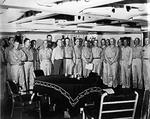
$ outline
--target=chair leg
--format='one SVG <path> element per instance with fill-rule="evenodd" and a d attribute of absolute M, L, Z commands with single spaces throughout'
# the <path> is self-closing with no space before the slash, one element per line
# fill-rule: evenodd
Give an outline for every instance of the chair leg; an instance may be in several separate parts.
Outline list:
<path fill-rule="evenodd" d="M 12 104 L 11 115 L 11 119 L 12 119 L 14 111 L 14 102 L 12 100 Z"/>
<path fill-rule="evenodd" d="M 82 119 L 86 119 L 85 112 L 84 113 L 84 108 L 80 108 L 80 114 L 82 115 Z"/>
<path fill-rule="evenodd" d="M 20 115 L 20 119 L 22 119 L 23 115 L 23 110 L 21 110 Z"/>
<path fill-rule="evenodd" d="M 41 113 L 41 105 L 40 101 L 38 101 L 39 109 L 39 119 L 41 119 L 42 118 Z"/>
<path fill-rule="evenodd" d="M 56 104 L 54 104 L 53 107 L 53 111 L 57 110 L 56 109 Z"/>
<path fill-rule="evenodd" d="M 147 118 L 148 114 L 148 108 L 150 97 L 150 93 L 147 89 L 144 93 L 142 105 L 141 114 L 141 119 L 149 119 Z"/>

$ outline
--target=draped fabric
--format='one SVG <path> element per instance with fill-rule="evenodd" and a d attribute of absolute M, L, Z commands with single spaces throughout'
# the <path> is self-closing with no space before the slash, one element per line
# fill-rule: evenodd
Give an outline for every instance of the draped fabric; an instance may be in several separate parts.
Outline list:
<path fill-rule="evenodd" d="M 41 94 L 45 94 L 49 95 L 52 99 L 52 100 L 56 101 L 61 99 L 65 101 L 62 103 L 70 104 L 68 105 L 73 107 L 75 106 L 79 103 L 85 101 L 87 99 L 91 98 L 91 95 L 93 95 L 97 96 L 102 93 L 102 89 L 100 88 L 101 84 L 100 84 L 96 81 L 101 80 L 96 78 L 89 79 L 91 78 L 82 79 L 78 80 L 74 78 L 68 78 L 60 75 L 58 76 L 51 75 L 53 76 L 45 76 L 36 78 L 35 81 L 34 91 L 39 93 Z"/>

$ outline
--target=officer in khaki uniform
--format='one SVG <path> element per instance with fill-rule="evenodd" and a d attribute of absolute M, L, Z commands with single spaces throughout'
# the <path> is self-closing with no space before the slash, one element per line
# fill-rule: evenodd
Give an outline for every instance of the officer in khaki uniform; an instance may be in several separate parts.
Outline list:
<path fill-rule="evenodd" d="M 118 61 L 117 63 L 118 57 L 118 49 L 115 45 L 115 40 L 116 39 L 112 38 L 110 40 L 110 46 L 107 47 L 104 54 L 105 55 L 105 59 L 108 67 L 107 70 L 107 77 L 108 75 L 107 79 L 107 83 L 108 87 L 113 87 L 111 86 L 116 87 L 117 87 L 118 81 L 117 83 L 117 79 L 116 77 L 117 73 Z"/>
<path fill-rule="evenodd" d="M 74 70 L 75 78 L 78 74 L 81 78 L 82 74 L 82 69 L 83 71 L 82 62 L 82 58 L 81 60 L 82 54 L 82 47 L 80 45 L 80 41 L 78 38 L 75 42 L 76 45 L 74 46 L 75 56 L 75 63 Z"/>
<path fill-rule="evenodd" d="M 133 84 L 133 88 L 137 88 L 142 89 L 143 88 L 142 73 L 142 47 L 140 45 L 140 39 L 139 38 L 135 38 L 134 43 L 134 47 L 132 49 L 132 53 L 133 51 L 132 56 L 132 70 Z"/>
<path fill-rule="evenodd" d="M 127 39 L 124 39 L 124 45 L 121 49 L 122 53 L 121 62 L 120 60 L 121 66 L 121 82 L 122 88 L 130 88 L 130 74 L 131 70 L 132 58 L 132 48 L 128 46 L 128 44 Z"/>
<path fill-rule="evenodd" d="M 52 58 L 51 59 L 54 66 L 54 74 L 57 75 L 62 75 L 63 73 L 63 62 L 65 53 L 64 55 L 64 49 L 62 45 L 63 45 L 62 42 L 61 38 L 60 40 L 59 38 L 57 41 L 57 47 L 54 48 L 52 54 Z"/>
<path fill-rule="evenodd" d="M 150 46 L 149 42 L 150 42 L 148 38 L 146 38 L 145 41 L 145 46 L 143 48 L 143 70 L 144 82 L 145 90 L 150 90 Z"/>
<path fill-rule="evenodd" d="M 143 99 L 142 110 L 141 119 L 149 119 L 150 117 L 150 40 L 149 38 L 145 38 L 145 46 L 143 48 L 143 69 L 144 85 L 145 89 Z"/>
<path fill-rule="evenodd" d="M 27 57 L 25 62 L 24 63 L 25 74 L 26 80 L 26 85 L 28 90 L 31 89 L 33 89 L 34 81 L 34 75 L 33 60 L 33 53 L 31 48 L 30 47 L 30 39 L 26 38 L 25 37 L 24 43 L 24 47 L 22 49 L 24 52 L 26 56 Z"/>
<path fill-rule="evenodd" d="M 120 85 L 121 79 L 120 80 L 121 76 L 121 64 L 120 63 L 122 55 L 122 50 L 121 52 L 122 46 L 122 40 L 120 38 L 117 42 L 118 52 L 118 60 L 117 58 L 118 64 L 117 73 L 117 77 L 118 85 Z"/>
<path fill-rule="evenodd" d="M 31 47 L 33 55 L 33 64 L 34 70 L 36 70 L 40 69 L 39 55 L 39 48 L 36 47 L 37 43 L 36 40 L 32 40 L 31 43 Z"/>
<path fill-rule="evenodd" d="M 65 76 L 72 75 L 73 75 L 73 70 L 75 62 L 75 54 L 74 50 L 72 46 L 70 46 L 70 39 L 68 38 L 65 39 L 66 46 L 64 48 L 64 57 L 65 55 L 64 62 L 64 68 Z"/>
<path fill-rule="evenodd" d="M 47 47 L 49 46 L 48 45 L 47 40 L 44 40 L 43 44 L 43 48 L 40 49 L 39 52 L 40 65 L 40 69 L 42 69 L 43 70 L 45 75 L 50 75 L 52 71 L 51 72 L 52 68 L 52 61 L 51 63 L 52 49 Z"/>
<path fill-rule="evenodd" d="M 24 52 L 20 49 L 19 48 L 19 41 L 15 40 L 14 42 L 14 46 L 12 50 L 9 50 L 9 52 L 8 56 L 10 64 L 11 76 L 12 80 L 16 83 L 20 83 L 19 84 L 22 88 L 22 90 L 26 90 L 25 81 L 25 74 L 23 65 L 25 60 L 26 60 L 26 56 Z"/>
<path fill-rule="evenodd" d="M 89 48 L 89 41 L 85 41 L 85 45 L 82 50 L 82 55 L 83 69 L 83 76 L 85 77 L 89 76 L 90 70 L 86 69 L 86 64 L 88 64 L 92 62 L 92 57 L 93 59 L 92 52 L 91 48 Z"/>
<path fill-rule="evenodd" d="M 14 40 L 13 36 L 12 38 L 11 36 L 9 39 L 9 45 L 5 50 L 5 57 L 7 64 L 7 79 L 10 80 L 11 80 L 10 67 L 10 63 L 8 59 L 8 54 L 11 49 L 12 51 Z"/>
<path fill-rule="evenodd" d="M 100 73 L 102 65 L 102 49 L 98 47 L 98 40 L 94 40 L 94 47 L 92 49 L 93 59 L 92 63 L 94 64 L 93 72 L 96 72 L 100 77 Z"/>
<path fill-rule="evenodd" d="M 102 39 L 101 41 L 102 55 L 102 76 L 103 82 L 106 86 L 108 84 L 107 81 L 108 77 L 107 70 L 108 70 L 107 61 L 105 59 L 105 54 L 104 56 L 105 52 L 105 49 L 109 46 L 107 44 L 109 44 L 108 42 L 109 42 L 107 39 L 107 43 L 106 45 L 106 39 Z"/>

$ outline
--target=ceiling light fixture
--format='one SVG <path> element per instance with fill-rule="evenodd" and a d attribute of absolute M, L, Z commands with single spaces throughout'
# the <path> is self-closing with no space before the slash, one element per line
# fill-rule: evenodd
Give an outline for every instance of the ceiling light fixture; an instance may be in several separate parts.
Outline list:
<path fill-rule="evenodd" d="M 115 12 L 115 8 L 113 6 L 112 11 L 114 14 Z"/>
<path fill-rule="evenodd" d="M 132 9 L 131 8 L 130 6 L 126 6 L 127 13 L 128 12 Z"/>

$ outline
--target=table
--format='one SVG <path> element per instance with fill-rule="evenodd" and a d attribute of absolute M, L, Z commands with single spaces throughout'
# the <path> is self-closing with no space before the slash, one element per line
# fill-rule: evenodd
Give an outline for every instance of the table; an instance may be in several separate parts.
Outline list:
<path fill-rule="evenodd" d="M 72 106 L 70 107 L 74 107 L 80 102 L 85 103 L 85 100 L 88 99 L 94 98 L 94 100 L 96 96 L 101 95 L 102 92 L 101 85 L 99 82 L 100 79 L 97 77 L 82 78 L 79 80 L 75 78 L 70 78 L 63 76 L 54 75 L 50 76 L 43 76 L 35 78 L 34 89 L 34 91 L 44 95 L 49 95 L 53 99 L 58 100 L 56 99 L 61 98 L 62 103 L 64 100 L 64 103 L 67 103 Z M 62 100 L 63 98 L 63 101 Z"/>

